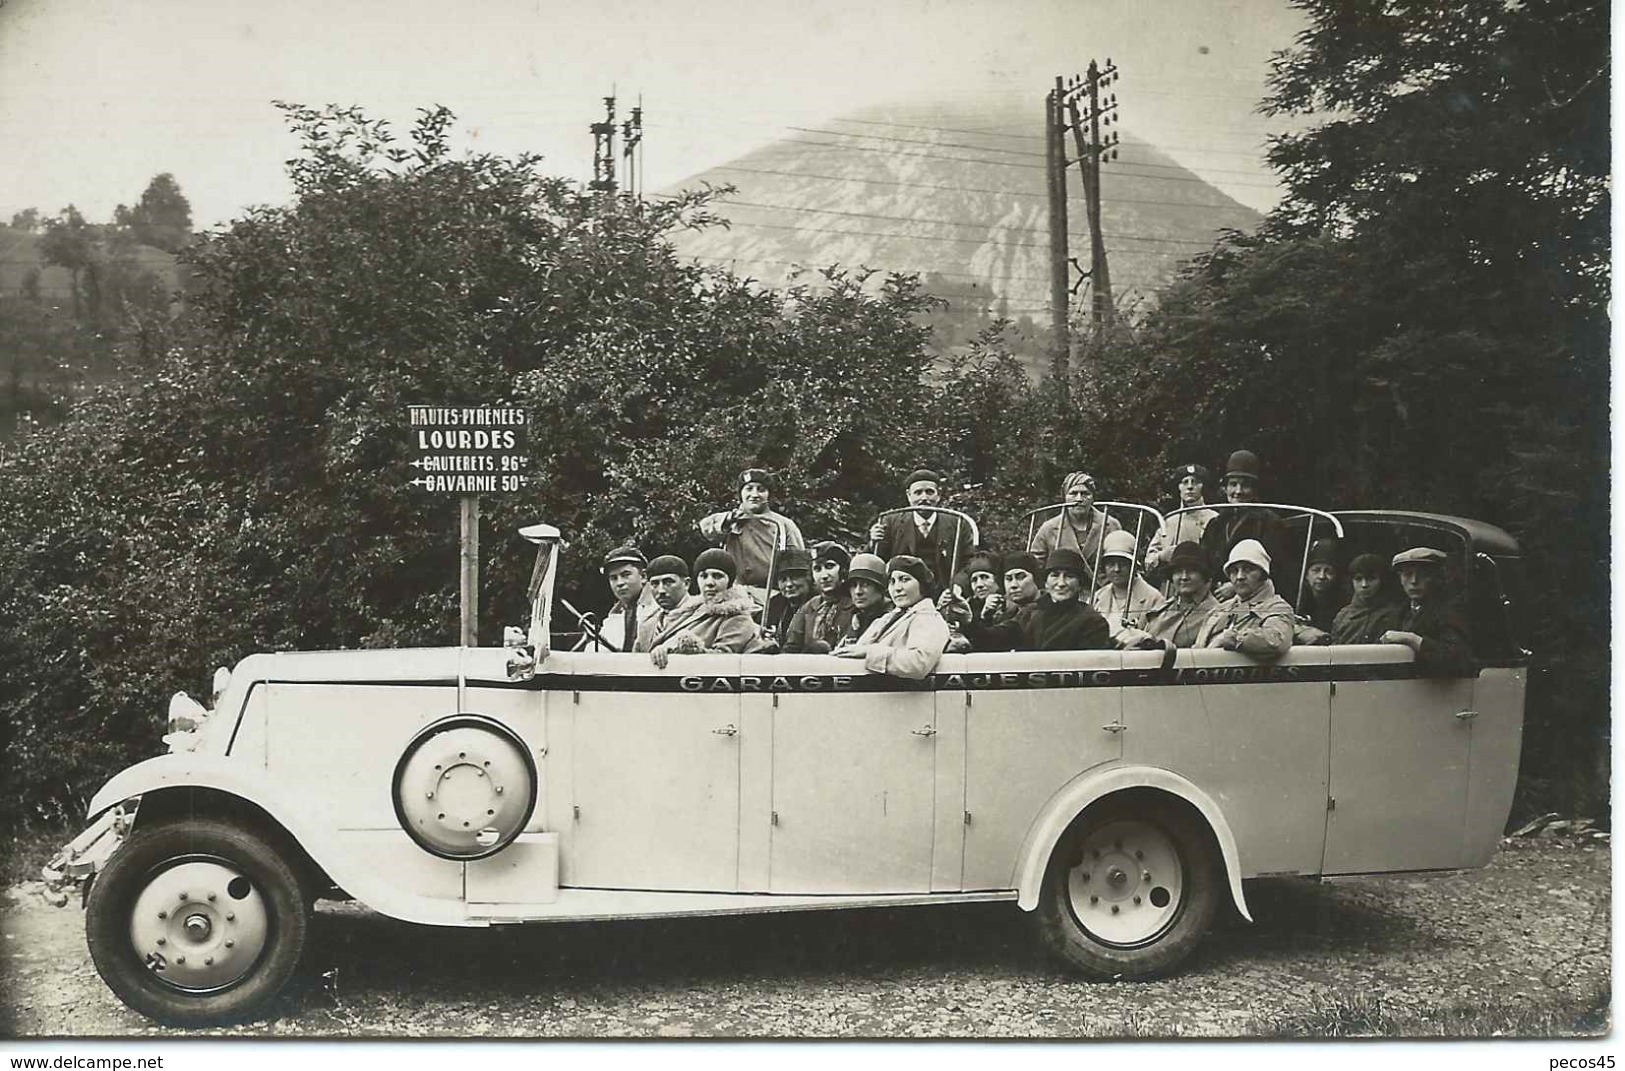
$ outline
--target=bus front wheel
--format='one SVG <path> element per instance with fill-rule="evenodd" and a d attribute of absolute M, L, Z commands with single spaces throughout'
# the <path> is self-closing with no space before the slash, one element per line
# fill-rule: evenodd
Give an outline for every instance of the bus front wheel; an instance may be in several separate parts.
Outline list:
<path fill-rule="evenodd" d="M 1188 812 L 1173 806 L 1107 802 L 1087 810 L 1063 835 L 1049 861 L 1036 914 L 1040 935 L 1066 965 L 1091 977 L 1135 979 L 1155 977 L 1174 969 L 1203 940 L 1212 922 L 1223 885 L 1223 872 L 1207 830 Z"/>

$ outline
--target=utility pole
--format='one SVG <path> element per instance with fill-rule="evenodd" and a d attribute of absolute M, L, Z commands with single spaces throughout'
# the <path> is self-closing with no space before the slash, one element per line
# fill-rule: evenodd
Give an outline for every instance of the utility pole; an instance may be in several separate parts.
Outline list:
<path fill-rule="evenodd" d="M 1057 75 L 1054 89 L 1046 96 L 1045 112 L 1051 289 L 1050 299 L 1052 323 L 1051 375 L 1055 383 L 1064 389 L 1069 380 L 1070 369 L 1069 290 L 1068 212 L 1066 182 L 1066 162 L 1062 105 L 1064 97 L 1063 79 Z"/>
<path fill-rule="evenodd" d="M 617 189 L 617 168 L 614 150 L 616 97 L 612 95 L 603 98 L 606 109 L 606 120 L 592 124 L 590 128 L 595 140 L 594 163 L 594 176 L 589 188 L 597 193 L 599 213 L 604 216 L 613 211 Z"/>
<path fill-rule="evenodd" d="M 642 171 L 642 132 L 643 111 L 640 94 L 639 104 L 632 109 L 631 117 L 622 123 L 621 128 L 623 143 L 622 156 L 625 167 L 624 187 L 634 199 L 641 197 L 643 192 Z"/>
<path fill-rule="evenodd" d="M 1101 163 L 1117 156 L 1118 133 L 1112 130 L 1103 135 L 1102 126 L 1111 127 L 1116 121 L 1116 99 L 1114 94 L 1102 99 L 1101 88 L 1115 83 L 1120 75 L 1109 57 L 1103 70 L 1092 59 L 1085 76 L 1073 78 L 1062 95 L 1067 112 L 1067 125 L 1073 132 L 1083 181 L 1091 244 L 1090 268 L 1087 275 L 1092 285 L 1091 328 L 1097 338 L 1111 324 L 1115 315 L 1108 263 L 1101 223 Z M 1087 96 L 1087 114 L 1080 114 L 1079 99 Z"/>

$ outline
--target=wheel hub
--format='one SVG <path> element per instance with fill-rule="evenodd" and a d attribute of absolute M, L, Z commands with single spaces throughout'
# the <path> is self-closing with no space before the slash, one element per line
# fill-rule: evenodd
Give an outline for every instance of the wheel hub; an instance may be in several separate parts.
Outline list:
<path fill-rule="evenodd" d="M 226 987 L 241 979 L 252 969 L 266 945 L 269 932 L 269 914 L 263 895 L 244 874 L 232 867 L 213 860 L 184 861 L 155 872 L 133 902 L 129 935 L 136 955 L 165 984 L 187 991 L 207 991 Z"/>
<path fill-rule="evenodd" d="M 1101 943 L 1131 948 L 1155 940 L 1173 924 L 1184 901 L 1183 866 L 1174 840 L 1160 828 L 1147 822 L 1125 819 L 1104 824 L 1086 834 L 1066 879 L 1070 906 L 1080 925 Z"/>

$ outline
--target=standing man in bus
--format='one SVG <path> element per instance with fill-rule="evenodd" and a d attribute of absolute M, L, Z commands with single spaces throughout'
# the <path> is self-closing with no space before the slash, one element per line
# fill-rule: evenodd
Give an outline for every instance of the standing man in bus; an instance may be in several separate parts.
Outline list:
<path fill-rule="evenodd" d="M 1058 547 L 1077 551 L 1084 564 L 1084 588 L 1091 593 L 1097 585 L 1095 571 L 1105 535 L 1121 529 L 1121 524 L 1103 511 L 1094 507 L 1097 485 L 1095 478 L 1086 472 L 1074 471 L 1066 476 L 1061 486 L 1062 498 L 1068 505 L 1059 514 L 1039 525 L 1027 549 L 1047 568 L 1046 556 Z"/>
<path fill-rule="evenodd" d="M 739 504 L 736 508 L 707 515 L 698 521 L 698 527 L 703 535 L 720 543 L 738 565 L 738 585 L 747 589 L 760 606 L 765 607 L 768 599 L 767 584 L 775 550 L 781 544 L 787 548 L 805 548 L 805 541 L 795 521 L 770 509 L 770 500 L 773 484 L 770 474 L 764 469 L 750 467 L 741 473 L 739 479 Z"/>
<path fill-rule="evenodd" d="M 1217 515 L 1205 527 L 1200 542 L 1216 572 L 1223 573 L 1231 551 L 1241 540 L 1252 539 L 1262 545 L 1278 565 L 1287 561 L 1282 523 L 1273 511 L 1262 507 L 1216 510 Z M 1259 502 L 1260 463 L 1257 455 L 1248 450 L 1237 450 L 1230 455 L 1222 486 L 1228 503 L 1241 504 Z M 1228 585 L 1222 585 L 1218 595 L 1222 598 L 1229 594 Z"/>
<path fill-rule="evenodd" d="M 895 513 L 874 524 L 869 534 L 876 547 L 874 553 L 885 560 L 900 555 L 921 558 L 946 587 L 953 583 L 952 573 L 956 559 L 959 567 L 967 563 L 974 549 L 969 528 L 957 518 L 930 512 Z M 910 506 L 936 507 L 941 501 L 941 477 L 931 470 L 919 469 L 909 475 L 906 486 Z"/>

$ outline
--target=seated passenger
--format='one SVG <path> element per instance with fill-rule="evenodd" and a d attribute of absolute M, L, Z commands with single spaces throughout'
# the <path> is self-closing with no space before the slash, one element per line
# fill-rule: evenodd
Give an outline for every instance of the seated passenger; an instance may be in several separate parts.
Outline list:
<path fill-rule="evenodd" d="M 637 638 L 632 650 L 641 653 L 651 653 L 654 648 L 675 636 L 687 626 L 704 604 L 702 598 L 689 592 L 689 567 L 681 558 L 671 555 L 662 555 L 650 562 L 648 568 L 648 587 L 653 593 L 655 609 L 640 622 Z M 655 661 L 657 665 L 664 665 L 663 659 Z"/>
<path fill-rule="evenodd" d="M 1030 610 L 1038 604 L 1041 593 L 1038 586 L 1041 568 L 1036 558 L 1029 552 L 1012 556 L 1005 564 L 1003 606 L 997 607 L 999 611 L 1015 614 Z"/>
<path fill-rule="evenodd" d="M 1392 559 L 1407 601 L 1399 607 L 1399 621 L 1396 627 L 1385 632 L 1378 638 L 1381 643 L 1403 643 L 1415 652 L 1417 664 L 1428 672 L 1443 675 L 1463 675 L 1471 672 L 1472 660 L 1465 622 L 1458 611 L 1443 597 L 1441 572 L 1447 558 L 1444 552 L 1430 547 L 1415 547 L 1398 554 Z"/>
<path fill-rule="evenodd" d="M 801 548 L 785 548 L 777 554 L 775 582 L 777 590 L 771 594 L 762 618 L 762 653 L 776 653 L 788 635 L 793 620 L 812 595 L 812 554 Z"/>
<path fill-rule="evenodd" d="M 615 601 L 606 612 L 599 632 L 607 645 L 617 651 L 631 651 L 638 634 L 640 615 L 651 612 L 654 605 L 653 592 L 646 587 L 647 559 L 637 547 L 623 546 L 611 551 L 603 561 L 602 570 Z"/>
<path fill-rule="evenodd" d="M 782 648 L 786 653 L 829 653 L 847 633 L 853 616 L 853 600 L 844 583 L 850 556 L 844 547 L 834 542 L 818 543 L 813 553 L 812 579 L 818 593 L 805 602 L 792 620 Z"/>
<path fill-rule="evenodd" d="M 1310 549 L 1306 562 L 1305 591 L 1297 612 L 1317 630 L 1329 636 L 1334 626 L 1336 615 L 1349 600 L 1342 582 L 1338 561 L 1339 546 L 1336 538 L 1325 538 L 1315 542 Z"/>
<path fill-rule="evenodd" d="M 1027 549 L 1047 568 L 1046 554 L 1057 548 L 1066 548 L 1076 551 L 1084 562 L 1086 590 L 1092 590 L 1098 583 L 1093 571 L 1104 537 L 1121 529 L 1122 524 L 1103 511 L 1094 507 L 1097 485 L 1095 478 L 1086 472 L 1076 471 L 1066 475 L 1061 487 L 1062 498 L 1067 504 L 1061 513 L 1038 526 Z"/>
<path fill-rule="evenodd" d="M 1165 600 L 1162 594 L 1135 571 L 1135 538 L 1130 532 L 1118 531 L 1106 536 L 1101 557 L 1101 569 L 1105 582 L 1094 594 L 1093 607 L 1104 616 L 1114 635 L 1125 628 L 1140 628 L 1146 612 L 1162 605 Z"/>
<path fill-rule="evenodd" d="M 877 620 L 891 609 L 887 596 L 887 578 L 884 561 L 874 554 L 860 553 L 853 557 L 846 575 L 845 586 L 852 602 L 852 616 L 846 632 L 836 647 L 853 644 Z"/>
<path fill-rule="evenodd" d="M 1357 556 L 1350 562 L 1351 601 L 1336 613 L 1332 630 L 1332 642 L 1336 644 L 1370 644 L 1379 642 L 1379 637 L 1399 624 L 1399 606 L 1384 594 L 1385 561 L 1377 555 L 1366 553 Z"/>
<path fill-rule="evenodd" d="M 1200 543 L 1207 524 L 1219 514 L 1214 509 L 1200 508 L 1168 518 L 1168 527 L 1153 536 L 1148 546 L 1144 565 L 1153 583 L 1158 583 L 1170 575 L 1173 553 L 1180 544 L 1188 541 Z M 1184 464 L 1174 472 L 1179 508 L 1205 506 L 1205 490 L 1211 476 L 1206 467 L 1198 464 Z M 1171 595 L 1173 588 L 1170 584 L 1163 587 L 1164 592 Z"/>
<path fill-rule="evenodd" d="M 947 653 L 960 653 L 976 649 L 989 649 L 973 645 L 970 630 L 986 620 L 986 611 L 990 599 L 996 608 L 1003 599 L 998 598 L 999 587 L 997 563 L 989 551 L 979 550 L 970 557 L 961 575 L 971 591 L 964 595 L 957 580 L 952 592 L 945 592 L 938 601 L 938 609 L 948 623 L 952 634 Z"/>
<path fill-rule="evenodd" d="M 669 654 L 729 653 L 737 654 L 754 652 L 761 644 L 758 628 L 752 617 L 755 601 L 741 589 L 736 589 L 737 566 L 732 556 L 724 550 L 713 548 L 701 553 L 695 560 L 694 568 L 703 602 L 695 616 L 674 636 L 652 647 L 650 654 L 655 666 L 664 668 Z"/>
<path fill-rule="evenodd" d="M 895 609 L 870 625 L 856 643 L 839 647 L 832 653 L 840 657 L 863 659 L 867 671 L 922 680 L 936 668 L 950 637 L 948 626 L 937 611 L 930 594 L 934 578 L 927 564 L 916 556 L 898 555 L 886 564 L 889 580 L 889 591 Z"/>
<path fill-rule="evenodd" d="M 1139 628 L 1127 628 L 1114 637 L 1124 648 L 1188 648 L 1196 646 L 1198 636 L 1206 621 L 1219 606 L 1212 593 L 1208 559 L 1196 541 L 1186 541 L 1175 547 L 1168 561 L 1173 596 L 1162 605 L 1146 612 Z"/>
<path fill-rule="evenodd" d="M 1113 647 L 1110 630 L 1104 617 L 1080 598 L 1085 585 L 1085 564 L 1080 553 L 1070 548 L 1062 547 L 1050 551 L 1045 565 L 1046 595 L 1025 618 L 1021 628 L 1019 649 L 1044 651 L 1109 649 Z"/>
<path fill-rule="evenodd" d="M 1269 659 L 1283 656 L 1292 647 L 1295 616 L 1290 604 L 1276 593 L 1269 575 L 1271 559 L 1261 543 L 1252 539 L 1243 539 L 1231 550 L 1224 569 L 1233 593 L 1215 609 L 1198 634 L 1196 646 L 1238 651 L 1256 658 Z"/>

